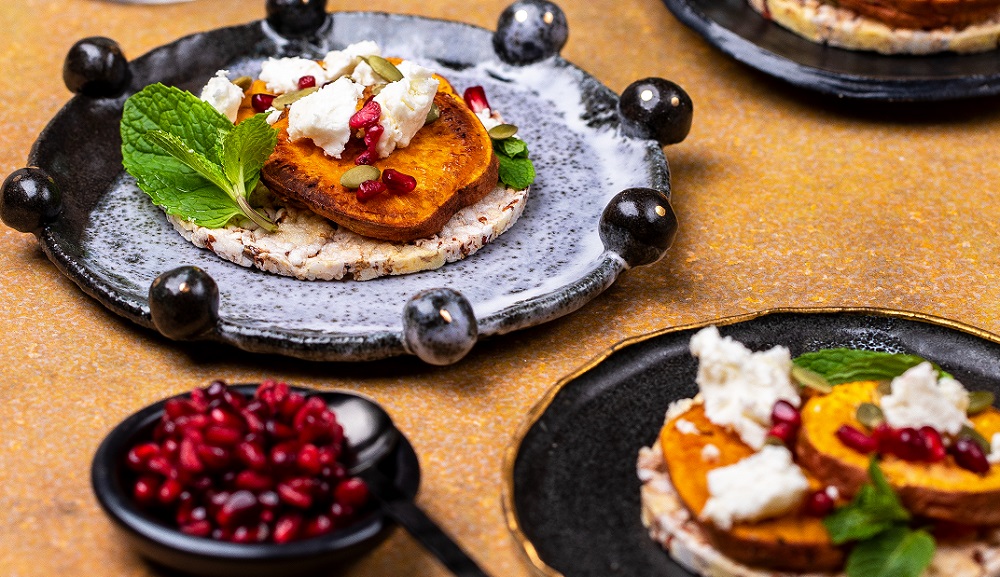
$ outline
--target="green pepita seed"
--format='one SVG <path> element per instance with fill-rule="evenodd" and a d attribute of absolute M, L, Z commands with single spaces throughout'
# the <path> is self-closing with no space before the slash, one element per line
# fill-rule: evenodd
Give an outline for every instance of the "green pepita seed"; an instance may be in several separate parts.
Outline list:
<path fill-rule="evenodd" d="M 881 409 L 877 405 L 870 403 L 861 403 L 856 410 L 856 419 L 862 424 L 870 429 L 873 429 L 886 420 Z"/>
<path fill-rule="evenodd" d="M 425 120 L 425 125 L 430 124 L 436 121 L 440 116 L 440 110 L 438 106 L 433 102 Z"/>
<path fill-rule="evenodd" d="M 371 180 L 376 180 L 380 178 L 381 174 L 379 169 L 370 165 L 358 165 L 345 172 L 341 177 L 340 182 L 346 188 L 353 190 L 359 188 L 363 182 Z"/>
<path fill-rule="evenodd" d="M 876 390 L 879 396 L 884 396 L 891 395 L 892 393 L 891 381 L 879 381 Z"/>
<path fill-rule="evenodd" d="M 377 55 L 371 55 L 361 57 L 370 65 L 374 72 L 389 82 L 393 82 L 401 80 L 403 76 L 396 66 L 387 60 Z"/>
<path fill-rule="evenodd" d="M 314 86 L 300 90 L 285 93 L 278 96 L 272 101 L 272 107 L 278 110 L 282 110 L 289 105 L 304 97 L 316 92 L 319 88 Z"/>
<path fill-rule="evenodd" d="M 967 409 L 967 415 L 974 415 L 982 412 L 993 405 L 996 396 L 992 393 L 987 391 L 974 391 L 969 393 L 969 405 Z"/>
<path fill-rule="evenodd" d="M 518 129 L 515 125 L 509 124 L 501 124 L 491 128 L 488 132 L 490 137 L 495 140 L 503 140 L 512 137 L 517 133 Z"/>
<path fill-rule="evenodd" d="M 985 437 L 973 428 L 966 425 L 964 425 L 958 435 L 959 438 L 963 437 L 967 437 L 977 443 L 983 450 L 985 454 L 990 454 L 992 449 L 991 444 Z"/>
<path fill-rule="evenodd" d="M 231 82 L 245 92 L 252 86 L 253 79 L 249 76 L 240 76 Z"/>
<path fill-rule="evenodd" d="M 791 379 L 801 386 L 812 389 L 818 392 L 826 394 L 832 392 L 832 387 L 827 379 L 821 375 L 811 370 L 793 364 L 790 373 Z"/>

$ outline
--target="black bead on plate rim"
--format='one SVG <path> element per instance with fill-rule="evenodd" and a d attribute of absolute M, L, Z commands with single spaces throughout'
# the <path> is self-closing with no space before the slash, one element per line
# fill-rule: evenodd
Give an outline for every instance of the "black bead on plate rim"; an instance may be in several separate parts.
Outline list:
<path fill-rule="evenodd" d="M 621 98 L 558 55 L 568 36 L 565 16 L 556 4 L 543 0 L 518 0 L 501 14 L 496 33 L 465 24 L 399 15 L 372 13 L 323 13 L 325 1 L 289 2 L 270 0 L 267 20 L 192 35 L 126 63 L 119 46 L 109 39 L 88 38 L 73 47 L 66 62 L 67 85 L 79 92 L 42 132 L 28 161 L 32 168 L 20 170 L 4 182 L 0 218 L 16 230 L 35 233 L 52 261 L 82 288 L 117 313 L 176 340 L 206 339 L 224 342 L 249 351 L 275 353 L 316 360 L 370 360 L 411 353 L 431 364 L 447 364 L 459 361 L 479 339 L 539 324 L 574 311 L 605 289 L 627 268 L 652 263 L 664 255 L 677 229 L 670 203 L 669 171 L 660 146 L 682 140 L 690 128 L 693 106 L 681 87 L 662 79 L 644 79 L 641 90 L 630 87 Z M 141 298 L 116 288 L 79 252 L 78 239 L 91 211 L 121 168 L 118 127 L 123 102 L 128 95 L 155 81 L 185 86 L 239 58 L 285 55 L 284 50 L 316 49 L 338 42 L 338 21 L 344 29 L 422 35 L 450 35 L 456 42 L 427 55 L 460 71 L 485 60 L 512 67 L 553 66 L 576 74 L 589 128 L 616 130 L 642 143 L 642 160 L 648 171 L 645 188 L 622 192 L 609 203 L 598 224 L 606 252 L 588 273 L 546 294 L 517 301 L 493 314 L 475 315 L 476 304 L 455 289 L 429 284 L 411 294 L 410 302 L 398 304 L 401 328 L 345 329 L 299 332 L 252 322 L 232 322 L 221 312 L 219 288 L 206 272 L 180 261 L 178 268 L 163 271 Z M 660 208 L 633 213 L 620 211 L 640 193 Z M 447 306 L 432 314 L 416 313 L 426 299 L 446 295 Z M 69 143 L 67 135 L 88 133 L 88 151 Z M 648 95 L 663 96 L 650 106 Z"/>

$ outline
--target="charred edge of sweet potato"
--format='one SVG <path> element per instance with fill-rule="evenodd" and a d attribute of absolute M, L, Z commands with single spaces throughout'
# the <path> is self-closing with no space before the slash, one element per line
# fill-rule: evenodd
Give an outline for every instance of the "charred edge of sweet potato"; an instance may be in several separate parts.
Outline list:
<path fill-rule="evenodd" d="M 1000 3 L 993 0 L 982 1 L 946 2 L 922 1 L 918 2 L 904 1 L 875 3 L 868 0 L 840 0 L 840 6 L 876 20 L 895 28 L 922 30 L 930 30 L 948 27 L 962 28 L 988 20 L 1000 11 Z"/>

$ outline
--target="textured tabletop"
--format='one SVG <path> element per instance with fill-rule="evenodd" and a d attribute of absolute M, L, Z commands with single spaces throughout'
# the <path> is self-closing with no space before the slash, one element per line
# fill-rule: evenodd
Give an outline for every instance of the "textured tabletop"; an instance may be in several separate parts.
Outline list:
<path fill-rule="evenodd" d="M 625 272 L 612 287 L 578 312 L 550 323 L 483 342 L 457 365 L 436 369 L 409 358 L 361 364 L 329 364 L 256 356 L 223 347 L 177 344 L 114 315 L 85 294 L 46 259 L 33 236 L 0 226 L 0 573 L 6 575 L 146 575 L 151 569 L 120 542 L 89 490 L 89 461 L 102 437 L 124 417 L 152 401 L 221 379 L 240 383 L 275 378 L 301 385 L 355 389 L 382 401 L 418 451 L 424 474 L 418 501 L 495 575 L 520 576 L 530 573 L 505 525 L 501 501 L 503 451 L 528 410 L 561 378 L 620 340 L 661 328 L 779 307 L 883 307 L 932 314 L 1000 333 L 1000 253 L 997 249 L 1000 167 L 994 155 L 1000 132 L 1000 109 L 996 100 L 921 105 L 855 104 L 796 90 L 728 59 L 675 20 L 659 0 L 562 0 L 571 33 L 562 55 L 619 93 L 635 79 L 658 75 L 683 85 L 695 103 L 694 127 L 686 141 L 665 149 L 673 177 L 673 205 L 681 226 L 675 243 L 661 262 Z M 97 34 L 116 39 L 130 59 L 185 34 L 263 18 L 264 1 L 206 0 L 163 6 L 131 6 L 97 0 L 17 0 L 0 6 L 0 70 L 7 81 L 0 113 L 0 178 L 23 166 L 38 132 L 70 97 L 60 77 L 64 55 L 76 39 Z M 485 0 L 373 0 L 356 5 L 330 0 L 329 10 L 367 9 L 457 19 L 493 29 L 505 3 Z M 439 576 L 446 572 L 401 530 L 371 555 L 345 570 L 349 576 Z"/>

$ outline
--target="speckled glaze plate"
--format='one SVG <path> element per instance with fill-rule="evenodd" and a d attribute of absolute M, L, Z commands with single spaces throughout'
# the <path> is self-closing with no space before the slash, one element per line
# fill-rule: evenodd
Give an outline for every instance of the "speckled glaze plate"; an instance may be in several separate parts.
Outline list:
<path fill-rule="evenodd" d="M 471 306 L 479 339 L 543 323 L 577 309 L 611 285 L 631 261 L 606 247 L 598 230 L 603 211 L 618 192 L 634 187 L 655 190 L 665 204 L 669 196 L 669 170 L 661 147 L 656 141 L 625 136 L 621 129 L 617 95 L 556 54 L 528 65 L 509 65 L 494 53 L 493 32 L 466 24 L 402 15 L 355 12 L 330 14 L 318 34 L 309 41 L 285 40 L 264 21 L 191 35 L 130 61 L 131 79 L 124 96 L 103 99 L 75 96 L 40 135 L 28 161 L 51 176 L 62 197 L 61 215 L 35 233 L 53 262 L 85 291 L 111 309 L 145 327 L 157 328 L 150 312 L 150 285 L 160 274 L 185 264 L 198 267 L 218 284 L 218 320 L 199 338 L 220 341 L 249 351 L 276 353 L 317 360 L 368 360 L 412 353 L 432 362 L 454 362 L 456 356 L 427 359 L 404 340 L 403 308 L 415 294 L 440 287 L 457 291 Z M 328 51 L 368 38 L 377 41 L 385 53 L 416 60 L 445 75 L 460 91 L 471 85 L 483 85 L 493 107 L 518 126 L 529 145 L 538 175 L 522 217 L 509 231 L 471 257 L 438 270 L 361 282 L 306 282 L 243 268 L 187 243 L 122 170 L 118 127 L 125 98 L 150 83 L 161 82 L 197 92 L 218 69 L 228 69 L 231 76 L 258 73 L 262 61 L 270 56 L 305 55 L 320 58 Z"/>
<path fill-rule="evenodd" d="M 940 101 L 1000 94 L 1000 74 L 996 66 L 996 52 L 964 55 L 949 53 L 922 56 L 886 55 L 833 48 L 811 42 L 766 19 L 750 7 L 747 0 L 663 0 L 667 7 L 679 20 L 697 32 L 722 52 L 757 70 L 800 87 L 826 94 L 855 99 L 886 101 Z"/>
<path fill-rule="evenodd" d="M 640 520 L 640 483 L 636 475 L 636 460 L 639 448 L 654 443 L 670 402 L 696 394 L 697 360 L 689 353 L 689 340 L 696 331 L 710 324 L 757 351 L 781 344 L 789 348 L 793 356 L 821 348 L 844 347 L 912 353 L 937 362 L 970 389 L 1000 392 L 1000 337 L 972 327 L 930 316 L 876 309 L 806 309 L 769 311 L 702 324 L 668 329 L 622 342 L 562 380 L 533 408 L 506 452 L 504 502 L 509 527 L 531 563 L 543 575 L 571 577 L 625 575 L 692 577 L 690 573 L 673 561 L 647 534 Z"/>

